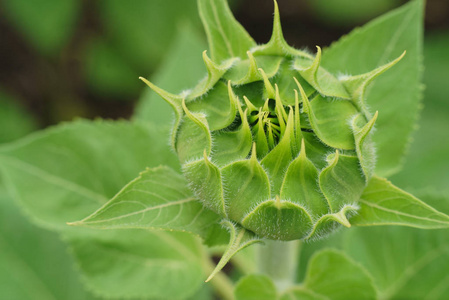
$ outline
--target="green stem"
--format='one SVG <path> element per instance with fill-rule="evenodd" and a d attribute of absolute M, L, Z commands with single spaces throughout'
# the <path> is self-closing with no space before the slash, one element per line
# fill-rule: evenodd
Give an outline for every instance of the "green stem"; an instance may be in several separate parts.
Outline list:
<path fill-rule="evenodd" d="M 215 291 L 220 297 L 220 299 L 227 300 L 234 300 L 234 286 L 232 282 L 223 272 L 218 272 L 213 278 L 210 282 L 213 287 Z M 203 269 L 207 275 L 211 274 L 215 268 L 215 264 L 208 255 L 204 252 L 204 258 L 202 262 Z"/>
<path fill-rule="evenodd" d="M 264 241 L 265 245 L 258 245 L 257 254 L 256 258 L 257 262 L 258 271 L 271 277 L 279 291 L 284 291 L 295 284 L 296 271 L 297 269 L 299 256 L 300 240 L 295 241 L 285 242 L 279 241 L 267 240 Z"/>

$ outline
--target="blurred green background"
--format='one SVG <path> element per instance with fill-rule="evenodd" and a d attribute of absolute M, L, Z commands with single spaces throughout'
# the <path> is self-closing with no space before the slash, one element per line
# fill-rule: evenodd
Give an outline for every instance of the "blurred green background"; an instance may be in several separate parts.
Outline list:
<path fill-rule="evenodd" d="M 138 75 L 162 82 L 168 82 L 167 69 L 177 68 L 177 64 L 201 64 L 201 54 L 193 50 L 206 48 L 205 37 L 197 11 L 196 0 L 135 0 L 131 1 L 113 0 L 0 0 L 0 127 L 0 141 L 5 142 L 13 140 L 33 130 L 42 128 L 78 117 L 89 118 L 131 118 L 136 106 L 141 110 L 149 109 L 138 105 L 140 99 L 151 97 L 144 84 L 138 80 Z M 442 188 L 449 189 L 448 159 L 442 162 L 437 158 L 449 153 L 449 105 L 448 101 L 449 87 L 447 80 L 449 67 L 449 0 L 429 0 L 426 5 L 425 62 L 424 82 L 426 86 L 423 113 L 419 129 L 415 134 L 405 169 L 407 175 L 397 175 L 393 179 L 404 188 L 418 188 L 426 184 L 425 178 Z M 315 49 L 315 45 L 326 46 L 351 30 L 384 13 L 407 2 L 403 0 L 373 0 L 369 1 L 339 0 L 279 0 L 285 38 L 289 43 L 299 48 Z M 259 43 L 265 43 L 270 38 L 273 6 L 272 0 L 260 0 L 256 6 L 251 0 L 231 0 L 230 4 L 237 18 Z M 190 43 L 192 53 L 186 53 L 186 60 L 173 62 L 169 58 L 176 55 L 176 47 L 182 43 Z M 192 74 L 190 82 L 175 83 L 165 88 L 178 89 L 192 86 L 204 71 L 200 66 L 197 74 Z"/>
<path fill-rule="evenodd" d="M 0 144 L 12 141 L 36 130 L 78 117 L 89 118 L 130 118 L 140 99 L 147 99 L 149 95 L 143 83 L 138 80 L 138 75 L 167 82 L 166 70 L 176 68 L 176 64 L 201 63 L 201 52 L 185 53 L 186 59 L 182 61 L 170 61 L 170 54 L 175 54 L 179 43 L 205 48 L 205 37 L 196 8 L 196 0 L 0 0 Z M 449 190 L 449 0 L 428 0 L 426 7 L 426 25 L 424 55 L 424 82 L 426 87 L 422 115 L 402 172 L 390 178 L 393 182 L 409 191 L 435 190 L 445 195 Z M 55 235 L 31 226 L 10 202 L 0 178 L 0 270 L 8 269 L 17 276 L 0 275 L 0 291 L 8 287 L 11 293 L 18 293 L 14 299 L 27 299 L 15 278 L 36 276 L 41 278 L 42 284 L 50 286 L 52 293 L 60 299 L 89 299 L 80 287 L 77 277 L 66 272 L 73 264 Z M 401 0 L 279 0 L 285 39 L 297 48 L 315 49 L 315 45 L 326 46 L 358 26 L 406 2 Z M 236 17 L 260 44 L 269 40 L 271 29 L 273 4 L 271 0 L 258 0 L 255 6 L 253 0 L 232 0 L 231 5 Z M 201 67 L 189 82 L 175 83 L 173 89 L 189 86 L 205 71 Z M 57 262 L 50 269 L 46 263 L 50 257 Z M 27 247 L 35 249 L 32 253 L 24 248 L 23 239 L 27 239 Z"/>
<path fill-rule="evenodd" d="M 0 85 L 2 106 L 8 106 L 11 101 L 19 105 L 32 115 L 38 126 L 42 127 L 72 119 L 76 116 L 91 118 L 97 117 L 114 118 L 129 117 L 144 87 L 137 76 L 152 76 L 167 59 L 165 55 L 180 30 L 187 27 L 197 33 L 201 40 L 204 36 L 196 7 L 196 0 L 135 0 L 131 1 L 113 0 L 1 0 L 0 5 Z M 289 43 L 299 48 L 315 49 L 315 45 L 326 46 L 353 28 L 405 2 L 400 0 L 373 0 L 369 1 L 337 0 L 280 0 L 280 6 L 285 36 Z M 232 0 L 231 4 L 237 18 L 259 43 L 267 42 L 271 33 L 272 0 L 260 0 L 256 6 L 251 0 Z M 432 57 L 426 57 L 429 64 L 437 58 L 439 48 L 443 56 L 448 47 L 443 43 L 449 29 L 449 0 L 430 0 L 427 4 L 426 26 L 428 39 L 427 43 L 432 50 Z"/>

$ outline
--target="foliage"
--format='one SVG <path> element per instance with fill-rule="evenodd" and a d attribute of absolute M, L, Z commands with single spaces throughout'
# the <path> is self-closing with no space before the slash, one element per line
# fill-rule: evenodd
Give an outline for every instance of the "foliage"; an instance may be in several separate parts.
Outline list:
<path fill-rule="evenodd" d="M 445 146 L 431 141 L 433 135 L 444 141 L 445 114 L 441 111 L 441 119 L 432 119 L 429 112 L 445 105 L 430 106 L 424 114 L 422 130 L 417 132 L 409 157 L 426 157 L 404 165 L 409 174 L 399 173 L 419 111 L 421 94 L 422 26 L 423 1 L 415 0 L 376 19 L 314 55 L 291 48 L 283 38 L 276 1 L 272 39 L 267 44 L 258 46 L 235 19 L 226 1 L 198 0 L 198 6 L 209 43 L 209 51 L 203 53 L 204 66 L 199 64 L 205 46 L 193 28 L 187 28 L 178 36 L 162 68 L 152 80 L 170 93 L 145 80 L 156 93 L 146 89 L 132 121 L 79 120 L 37 132 L 0 147 L 1 191 L 0 266 L 12 270 L 12 276 L 0 277 L 0 287 L 10 299 L 23 299 L 28 291 L 37 299 L 139 298 L 144 299 L 213 299 L 214 293 L 223 299 L 443 299 L 447 291 L 449 252 L 446 235 L 449 224 L 449 199 L 444 192 L 436 193 L 432 186 L 444 188 Z M 93 54 L 116 63 L 121 74 L 133 72 L 102 44 L 94 42 Z M 20 130 L 1 139 L 5 143 L 27 133 L 32 127 L 19 111 L 13 121 Z M 427 77 L 431 97 L 438 97 L 437 78 Z M 32 227 L 14 207 L 13 199 L 30 221 L 54 233 Z M 261 123 L 263 116 L 269 116 L 279 130 Z M 393 185 L 404 187 L 414 186 L 415 196 Z M 219 271 L 230 261 L 234 271 Z M 298 254 L 297 239 L 306 239 Z M 133 32 L 134 24 L 125 20 L 126 28 Z M 70 249 L 68 256 L 58 235 Z M 89 292 L 80 288 L 79 276 Z M 216 267 L 214 262 L 217 254 L 222 257 Z M 46 268 L 51 256 L 54 264 Z M 135 54 L 136 63 L 143 59 Z M 426 48 L 431 54 L 438 50 Z M 111 81 L 120 80 L 112 74 Z M 32 254 L 26 249 L 36 247 Z"/>

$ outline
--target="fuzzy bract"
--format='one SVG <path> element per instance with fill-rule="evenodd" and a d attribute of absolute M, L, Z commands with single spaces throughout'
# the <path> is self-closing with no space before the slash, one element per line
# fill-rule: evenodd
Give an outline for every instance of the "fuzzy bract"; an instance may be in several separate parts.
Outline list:
<path fill-rule="evenodd" d="M 272 38 L 266 45 L 256 45 L 241 27 L 237 27 L 244 40 L 239 45 L 223 43 L 235 56 L 223 57 L 217 49 L 210 58 L 205 50 L 203 57 L 208 72 L 206 77 L 190 90 L 179 95 L 170 94 L 148 82 L 146 83 L 174 108 L 176 119 L 172 136 L 172 145 L 178 156 L 185 176 L 192 190 L 205 206 L 227 219 L 239 224 L 262 238 L 277 240 L 311 239 L 323 236 L 342 225 L 349 227 L 351 216 L 357 213 L 359 197 L 373 173 L 375 162 L 375 148 L 370 137 L 378 113 L 371 113 L 365 103 L 364 95 L 366 88 L 371 81 L 403 57 L 363 75 L 338 77 L 321 67 L 321 49 L 314 55 L 289 47 L 283 37 L 276 3 Z"/>

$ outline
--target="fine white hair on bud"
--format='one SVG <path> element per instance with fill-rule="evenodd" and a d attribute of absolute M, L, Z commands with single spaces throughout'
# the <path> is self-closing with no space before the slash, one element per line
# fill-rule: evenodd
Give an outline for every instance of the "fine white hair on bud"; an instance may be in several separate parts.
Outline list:
<path fill-rule="evenodd" d="M 370 112 L 365 100 L 365 91 L 370 82 L 398 62 L 404 54 L 397 59 L 368 73 L 354 76 L 331 73 L 321 66 L 322 49 L 317 46 L 316 55 L 289 47 L 283 36 L 276 0 L 272 37 L 267 44 L 257 46 L 240 24 L 233 20 L 235 43 L 217 39 L 209 33 L 210 28 L 205 20 L 211 51 L 203 51 L 203 59 L 207 69 L 207 76 L 195 86 L 177 96 L 166 92 L 149 82 L 144 81 L 174 108 L 176 119 L 173 128 L 172 145 L 179 157 L 183 171 L 191 189 L 204 205 L 222 216 L 263 238 L 276 240 L 315 239 L 322 237 L 342 226 L 351 227 L 350 219 L 358 210 L 357 202 L 373 172 L 376 160 L 375 147 L 370 134 L 373 130 L 378 114 Z"/>

